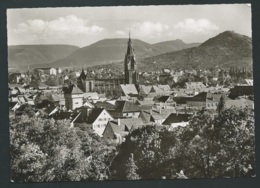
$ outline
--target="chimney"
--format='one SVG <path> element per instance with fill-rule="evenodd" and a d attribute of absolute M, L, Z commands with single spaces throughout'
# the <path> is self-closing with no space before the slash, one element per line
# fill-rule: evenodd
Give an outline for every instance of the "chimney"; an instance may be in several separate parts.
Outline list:
<path fill-rule="evenodd" d="M 118 119 L 118 126 L 122 125 L 121 124 L 121 121 L 119 117 Z"/>

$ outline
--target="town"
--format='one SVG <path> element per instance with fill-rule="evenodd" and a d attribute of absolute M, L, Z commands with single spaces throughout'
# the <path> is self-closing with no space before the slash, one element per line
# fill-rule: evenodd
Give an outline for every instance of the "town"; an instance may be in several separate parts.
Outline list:
<path fill-rule="evenodd" d="M 225 101 L 225 108 L 245 108 L 254 109 L 254 103 L 252 71 L 246 69 L 246 67 L 232 67 L 228 70 L 219 69 L 209 70 L 178 70 L 166 68 L 155 72 L 138 72 L 138 61 L 135 57 L 134 48 L 133 44 L 129 35 L 124 64 L 124 70 L 119 73 L 113 73 L 113 70 L 105 69 L 91 70 L 91 67 L 86 70 L 83 66 L 81 70 L 56 68 L 37 68 L 32 71 L 11 73 L 9 75 L 9 111 L 19 117 L 30 109 L 37 116 L 44 118 L 52 118 L 56 120 L 66 119 L 70 121 L 70 127 L 89 127 L 92 131 L 103 139 L 118 143 L 123 142 L 126 135 L 133 130 L 148 125 L 155 125 L 168 126 L 170 131 L 179 126 L 186 126 L 194 114 L 198 111 L 202 109 L 216 113 L 221 99 Z"/>

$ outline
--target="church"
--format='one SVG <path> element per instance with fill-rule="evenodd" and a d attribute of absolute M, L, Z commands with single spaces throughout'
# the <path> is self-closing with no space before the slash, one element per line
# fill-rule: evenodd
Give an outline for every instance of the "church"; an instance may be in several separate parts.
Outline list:
<path fill-rule="evenodd" d="M 135 57 L 134 50 L 131 38 L 129 32 L 129 37 L 127 47 L 127 49 L 124 60 L 124 68 L 125 78 L 102 79 L 98 79 L 88 78 L 83 69 L 80 75 L 77 80 L 77 84 L 80 89 L 84 92 L 95 92 L 102 93 L 111 92 L 111 93 L 120 91 L 121 89 L 120 85 L 134 84 L 138 89 L 137 85 L 139 84 L 139 77 L 137 67 L 137 63 Z"/>

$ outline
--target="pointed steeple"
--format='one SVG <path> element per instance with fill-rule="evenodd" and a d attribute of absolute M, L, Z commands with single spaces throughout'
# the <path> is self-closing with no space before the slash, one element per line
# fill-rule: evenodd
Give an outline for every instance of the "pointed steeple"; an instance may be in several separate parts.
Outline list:
<path fill-rule="evenodd" d="M 127 51 L 127 55 L 133 55 L 134 54 L 134 50 L 132 46 L 132 43 L 130 35 L 130 30 L 129 33 L 129 37 Z"/>
<path fill-rule="evenodd" d="M 82 71 L 80 75 L 80 78 L 83 80 L 87 79 L 86 78 L 86 74 L 85 74 L 83 66 L 82 67 Z"/>

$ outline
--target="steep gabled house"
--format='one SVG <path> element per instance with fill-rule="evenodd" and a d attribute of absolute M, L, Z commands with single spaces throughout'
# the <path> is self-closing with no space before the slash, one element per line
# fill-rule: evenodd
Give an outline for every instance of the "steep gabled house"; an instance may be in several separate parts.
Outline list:
<path fill-rule="evenodd" d="M 109 121 L 102 135 L 104 140 L 116 143 L 120 143 L 124 142 L 126 134 L 127 136 L 129 132 L 129 131 L 127 127 L 124 125 L 118 125 L 118 123 L 114 121 Z"/>
<path fill-rule="evenodd" d="M 85 107 L 81 109 L 76 113 L 75 114 L 71 121 L 71 127 L 76 126 L 87 126 L 91 128 L 94 132 L 100 136 L 102 136 L 102 134 L 107 124 L 107 122 L 113 120 L 113 118 L 105 109 L 101 108 L 96 108 L 90 109 Z"/>
<path fill-rule="evenodd" d="M 122 92 L 122 96 L 131 97 L 138 97 L 138 91 L 135 85 L 133 84 L 120 84 L 121 92 Z"/>

